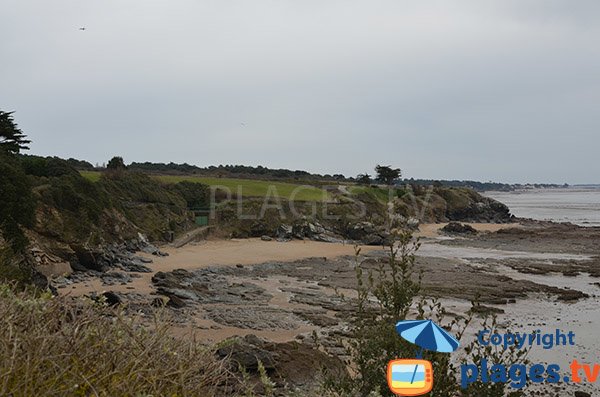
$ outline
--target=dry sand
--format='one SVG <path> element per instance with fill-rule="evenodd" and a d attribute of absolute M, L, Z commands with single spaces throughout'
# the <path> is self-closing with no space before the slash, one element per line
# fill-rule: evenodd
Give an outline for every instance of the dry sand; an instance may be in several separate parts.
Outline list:
<path fill-rule="evenodd" d="M 351 244 L 339 244 L 310 241 L 293 240 L 288 242 L 264 241 L 257 239 L 234 239 L 226 240 L 206 241 L 185 246 L 180 248 L 166 247 L 160 248 L 170 256 L 162 257 L 140 254 L 154 260 L 149 266 L 153 273 L 139 273 L 140 277 L 125 285 L 103 286 L 101 280 L 97 279 L 73 285 L 71 289 L 61 290 L 74 296 L 109 290 L 117 292 L 134 292 L 146 294 L 154 292 L 151 280 L 153 274 L 160 271 L 167 272 L 176 269 L 194 270 L 216 265 L 227 266 L 256 264 L 273 261 L 284 262 L 293 261 L 313 257 L 325 257 L 330 258 L 347 255 L 355 255 L 355 246 Z M 363 246 L 360 248 L 364 252 L 380 248 Z"/>
<path fill-rule="evenodd" d="M 160 271 L 167 272 L 176 269 L 194 270 L 217 265 L 228 266 L 257 264 L 271 261 L 288 262 L 313 257 L 323 257 L 332 258 L 345 255 L 354 255 L 355 247 L 351 244 L 339 244 L 310 241 L 293 240 L 288 242 L 264 241 L 255 239 L 238 239 L 205 241 L 198 243 L 192 243 L 180 248 L 166 246 L 160 248 L 170 256 L 158 257 L 142 254 L 138 255 L 148 257 L 154 261 L 148 266 L 152 269 L 152 273 L 142 273 L 130 283 L 124 285 L 104 286 L 101 280 L 96 279 L 74 285 L 69 289 L 61 290 L 74 296 L 78 296 L 95 292 L 101 292 L 109 289 L 118 292 L 133 292 L 148 294 L 155 292 L 151 280 L 153 274 Z M 430 238 L 438 237 L 440 229 L 448 223 L 422 224 L 415 236 Z M 478 231 L 493 232 L 503 228 L 518 227 L 519 224 L 468 223 Z M 370 246 L 361 246 L 363 252 L 381 248 Z"/>

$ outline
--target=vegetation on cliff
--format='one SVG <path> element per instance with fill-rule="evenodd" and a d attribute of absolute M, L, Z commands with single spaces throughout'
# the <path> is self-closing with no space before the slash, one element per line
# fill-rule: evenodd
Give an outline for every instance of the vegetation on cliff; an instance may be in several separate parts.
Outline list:
<path fill-rule="evenodd" d="M 207 186 L 192 182 L 164 183 L 141 173 L 126 172 L 122 159 L 114 158 L 110 169 L 98 176 L 96 183 L 84 178 L 72 165 L 78 161 L 19 154 L 29 142 L 15 124 L 10 113 L 0 112 L 0 277 L 4 279 L 30 281 L 33 275 L 33 262 L 28 251 L 31 245 L 70 261 L 76 251 L 104 244 L 135 238 L 140 232 L 153 240 L 162 240 L 167 231 L 177 232 L 187 230 L 193 222 L 188 208 L 208 205 L 209 193 Z"/>

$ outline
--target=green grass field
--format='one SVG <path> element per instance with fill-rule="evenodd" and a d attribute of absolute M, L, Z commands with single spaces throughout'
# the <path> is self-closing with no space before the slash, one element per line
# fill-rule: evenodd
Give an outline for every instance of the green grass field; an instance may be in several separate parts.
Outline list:
<path fill-rule="evenodd" d="M 183 181 L 197 182 L 212 186 L 221 186 L 225 189 L 229 189 L 232 194 L 238 194 L 240 191 L 243 197 L 265 197 L 268 192 L 270 196 L 275 196 L 287 199 L 293 198 L 294 200 L 307 201 L 322 201 L 330 199 L 330 195 L 322 189 L 312 186 L 280 182 L 249 179 L 222 178 L 187 176 L 161 175 L 153 175 L 153 177 L 164 183 L 175 183 Z M 80 171 L 81 175 L 87 179 L 94 182 L 100 180 L 101 172 L 95 171 Z"/>

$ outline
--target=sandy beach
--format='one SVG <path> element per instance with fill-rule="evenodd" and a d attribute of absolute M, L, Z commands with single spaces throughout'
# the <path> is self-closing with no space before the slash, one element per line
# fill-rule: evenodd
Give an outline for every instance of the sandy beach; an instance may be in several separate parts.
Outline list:
<path fill-rule="evenodd" d="M 314 257 L 334 258 L 341 256 L 350 256 L 355 254 L 355 245 L 351 244 L 318 242 L 309 240 L 294 240 L 286 242 L 264 241 L 258 238 L 245 239 L 211 240 L 191 243 L 179 248 L 166 245 L 160 248 L 169 256 L 159 257 L 142 253 L 138 255 L 152 260 L 151 273 L 142 273 L 130 283 L 126 285 L 114 285 L 109 289 L 119 292 L 129 292 L 133 291 L 145 294 L 154 293 L 151 278 L 156 272 L 167 272 L 177 269 L 194 270 L 214 266 L 252 265 L 271 261 L 280 262 L 294 261 Z M 103 291 L 107 289 L 99 279 L 92 279 L 84 284 L 79 283 L 64 291 L 74 296 Z M 433 238 L 440 236 L 440 231 L 447 223 L 421 224 L 418 230 L 414 237 Z M 503 228 L 518 227 L 518 224 L 469 223 L 472 227 L 481 232 L 494 232 Z M 358 246 L 363 253 L 381 248 L 376 246 Z"/>
<path fill-rule="evenodd" d="M 119 292 L 134 292 L 146 294 L 153 293 L 151 278 L 156 272 L 166 272 L 178 269 L 194 270 L 214 266 L 252 265 L 271 261 L 288 262 L 312 257 L 331 258 L 355 254 L 356 247 L 351 244 L 334 244 L 307 240 L 303 241 L 293 240 L 288 242 L 266 241 L 257 238 L 247 239 L 214 240 L 191 243 L 183 247 L 177 248 L 166 246 L 160 248 L 169 256 L 159 257 L 142 253 L 138 254 L 152 260 L 151 273 L 142 273 L 130 283 L 126 285 L 114 285 L 108 289 Z M 63 291 L 75 296 L 108 290 L 99 279 L 92 279 L 88 282 L 75 284 L 69 289 Z M 370 246 L 359 246 L 364 253 L 379 248 Z"/>

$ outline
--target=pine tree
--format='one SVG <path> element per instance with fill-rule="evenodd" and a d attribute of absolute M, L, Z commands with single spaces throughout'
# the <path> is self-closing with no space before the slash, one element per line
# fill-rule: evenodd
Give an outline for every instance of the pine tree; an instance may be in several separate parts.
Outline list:
<path fill-rule="evenodd" d="M 0 149 L 12 154 L 16 154 L 20 152 L 20 150 L 25 150 L 29 149 L 28 145 L 31 141 L 26 139 L 26 135 L 20 130 L 14 121 L 12 115 L 13 112 L 5 112 L 0 110 Z"/>

